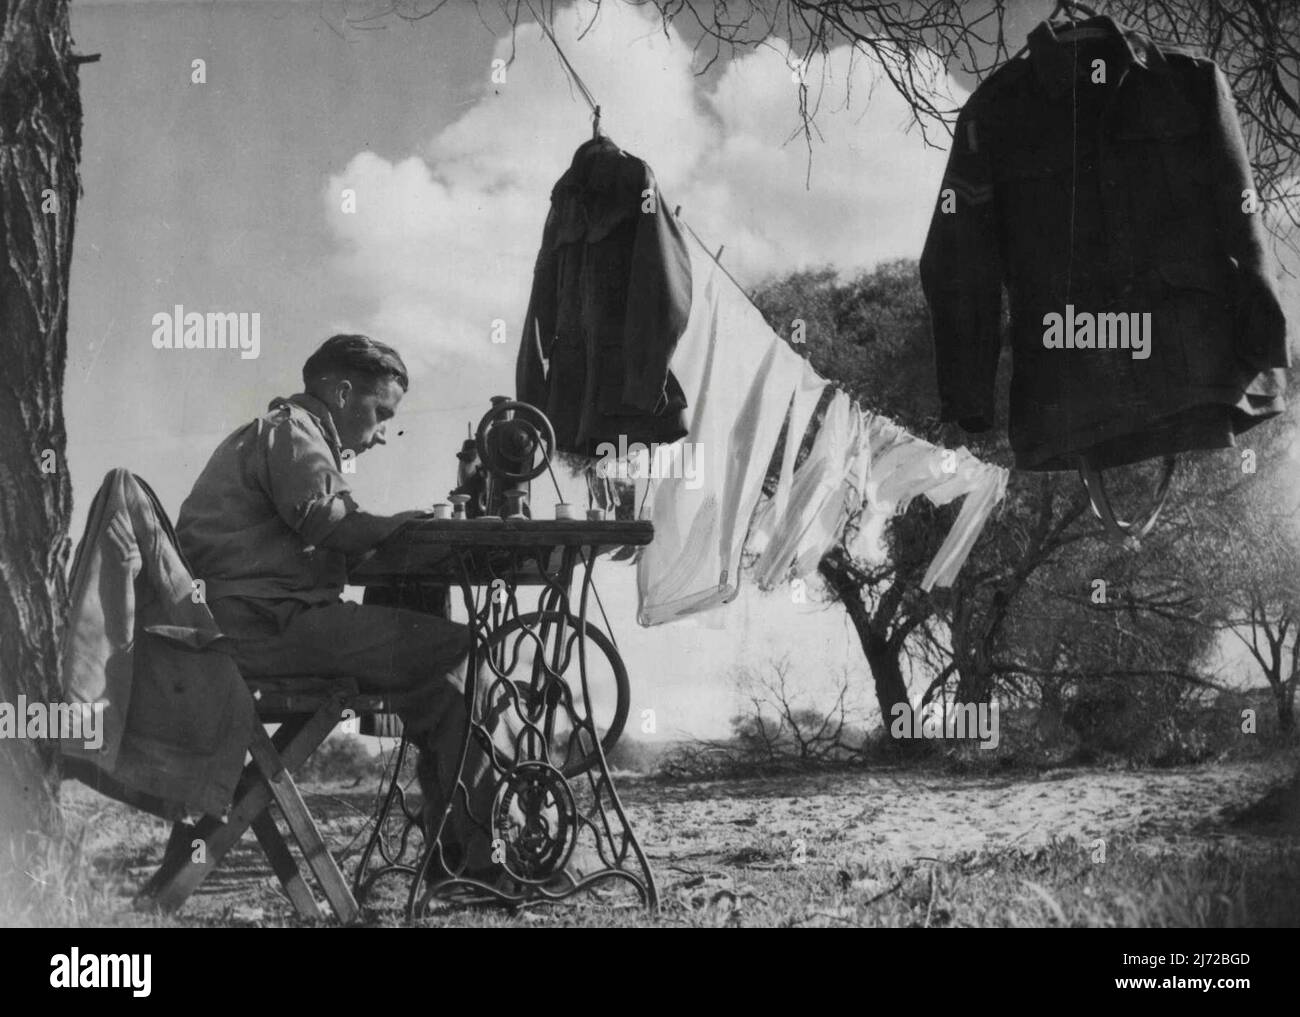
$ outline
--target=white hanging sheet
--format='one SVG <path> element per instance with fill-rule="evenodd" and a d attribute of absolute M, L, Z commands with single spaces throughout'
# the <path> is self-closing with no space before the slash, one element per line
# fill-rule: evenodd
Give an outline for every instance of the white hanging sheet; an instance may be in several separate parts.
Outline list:
<path fill-rule="evenodd" d="M 695 443 L 700 475 L 693 490 L 684 477 L 658 478 L 652 495 L 655 538 L 638 559 L 639 624 L 649 627 L 728 603 L 738 594 L 741 552 L 789 403 L 806 370 L 805 362 L 767 325 L 759 312 L 698 243 L 688 243 L 692 261 L 693 296 L 691 314 L 670 366 L 688 399 L 689 432 L 684 441 Z"/>

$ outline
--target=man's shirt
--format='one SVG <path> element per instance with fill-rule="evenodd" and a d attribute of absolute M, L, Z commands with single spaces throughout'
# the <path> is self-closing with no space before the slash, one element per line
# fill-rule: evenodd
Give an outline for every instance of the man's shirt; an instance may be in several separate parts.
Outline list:
<path fill-rule="evenodd" d="M 204 580 L 208 601 L 230 596 L 323 603 L 337 601 L 347 580 L 345 554 L 319 546 L 346 515 L 358 509 L 342 471 L 341 445 L 326 405 L 308 394 L 274 399 L 266 414 L 232 434 L 216 449 L 180 510 L 176 535 L 196 578 Z"/>

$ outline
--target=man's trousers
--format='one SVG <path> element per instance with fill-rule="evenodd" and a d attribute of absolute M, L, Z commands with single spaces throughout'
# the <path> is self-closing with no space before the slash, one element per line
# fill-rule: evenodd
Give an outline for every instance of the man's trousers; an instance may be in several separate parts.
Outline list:
<path fill-rule="evenodd" d="M 296 602 L 224 597 L 209 604 L 221 631 L 230 638 L 230 651 L 245 678 L 306 676 L 354 679 L 362 692 L 413 694 L 400 714 L 407 735 L 421 751 L 416 773 L 426 797 L 426 817 L 436 822 L 452 796 L 466 722 L 464 691 L 469 635 L 467 626 L 433 614 L 394 607 L 339 601 L 317 606 Z M 481 825 L 463 823 L 463 809 L 454 810 L 450 833 L 461 849 L 469 849 L 472 868 L 486 866 L 490 855 L 490 814 L 493 792 L 488 759 L 477 742 L 471 740 L 463 780 L 473 814 Z M 479 703 L 486 698 L 487 673 L 479 681 Z"/>

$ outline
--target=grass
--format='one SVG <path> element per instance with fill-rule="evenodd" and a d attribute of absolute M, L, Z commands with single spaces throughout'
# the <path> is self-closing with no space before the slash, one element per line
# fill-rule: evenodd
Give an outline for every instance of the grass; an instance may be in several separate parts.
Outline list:
<path fill-rule="evenodd" d="M 603 906 L 586 899 L 567 905 L 536 905 L 514 911 L 495 908 L 445 909 L 415 924 L 423 926 L 492 927 L 738 927 L 1126 927 L 1169 928 L 1294 927 L 1300 924 L 1300 846 L 1295 839 L 1259 837 L 1232 848 L 1209 843 L 1179 852 L 1155 852 L 1131 835 L 1107 839 L 1104 858 L 1089 844 L 1063 838 L 1031 850 L 976 851 L 943 858 L 865 861 L 860 847 L 843 843 L 832 829 L 823 839 L 809 842 L 802 861 L 791 857 L 788 838 L 756 836 L 743 847 L 722 853 L 704 851 L 654 863 L 662 905 L 657 913 Z M 49 851 L 40 866 L 31 870 L 27 893 L 6 899 L 0 918 L 5 926 L 155 926 L 305 925 L 286 908 L 259 909 L 190 907 L 178 917 L 134 912 L 130 899 L 151 853 L 138 846 L 88 863 L 79 840 Z M 162 833 L 138 828 L 157 821 L 129 813 L 115 821 L 132 820 L 128 841 L 139 846 Z M 366 925 L 404 925 L 397 907 L 367 914 Z M 268 873 L 262 873 L 253 897 L 274 898 Z"/>
<path fill-rule="evenodd" d="M 0 928 L 55 927 L 61 928 L 90 927 L 119 923 L 113 918 L 121 909 L 125 885 L 120 873 L 106 875 L 103 869 L 85 857 L 83 849 L 90 824 L 62 838 L 44 838 L 32 856 L 19 865 L 10 857 L 0 871 Z M 129 924 L 156 924 L 147 919 Z"/>
<path fill-rule="evenodd" d="M 416 924 L 463 927 L 729 927 L 1133 927 L 1166 928 L 1293 927 L 1300 925 L 1300 839 L 1260 820 L 1243 828 L 1205 801 L 1205 823 L 1164 825 L 1165 839 L 1139 827 L 1106 834 L 1104 856 L 1090 842 L 1063 837 L 1030 846 L 1004 841 L 998 849 L 900 857 L 873 848 L 874 830 L 855 841 L 828 814 L 808 815 L 806 798 L 825 783 L 818 773 L 790 776 L 783 765 L 765 780 L 751 767 L 740 784 L 707 772 L 713 783 L 622 777 L 618 786 L 642 817 L 636 825 L 651 856 L 661 901 L 658 912 L 603 906 L 586 898 L 566 905 L 534 905 L 520 910 L 447 908 Z M 134 892 L 159 860 L 168 826 L 71 784 L 65 797 L 68 836 L 46 843 L 37 860 L 12 874 L 14 890 L 0 893 L 0 925 L 74 927 L 300 926 L 249 837 L 222 866 L 223 892 L 195 896 L 178 917 L 134 911 Z M 860 780 L 907 788 L 905 810 L 927 795 L 937 824 L 945 819 L 935 786 L 948 795 L 966 779 L 996 777 L 995 802 L 1029 782 L 1046 796 L 1067 785 L 1036 773 L 1036 762 L 959 746 L 935 749 L 889 766 L 854 767 L 824 786 L 861 788 Z M 337 851 L 360 832 L 382 762 L 340 739 L 300 775 L 308 801 Z M 778 805 L 810 832 L 802 859 L 791 857 L 791 829 L 776 833 Z M 380 901 L 366 925 L 405 925 L 399 907 Z M 1274 759 L 1279 773 L 1296 771 L 1293 744 Z M 1117 762 L 1072 773 L 1072 781 L 1125 765 Z M 1150 770 L 1129 780 L 1185 780 Z M 743 798 L 746 810 L 725 809 Z M 1213 763 L 1194 772 L 1216 773 Z"/>
<path fill-rule="evenodd" d="M 632 909 L 613 912 L 589 906 L 534 908 L 523 914 L 495 911 L 462 912 L 421 925 L 579 927 L 847 927 L 892 928 L 1082 927 L 1169 928 L 1294 927 L 1300 922 L 1300 850 L 1283 848 L 1261 852 L 1234 852 L 1211 848 L 1192 856 L 1148 855 L 1128 843 L 1111 843 L 1105 863 L 1094 862 L 1092 847 L 1064 841 L 1030 853 L 977 853 L 964 858 L 866 866 L 812 855 L 801 865 L 790 862 L 776 843 L 769 852 L 747 850 L 741 863 L 693 870 L 676 866 L 659 871 L 661 908 L 653 917 Z"/>
<path fill-rule="evenodd" d="M 693 869 L 675 865 L 658 870 L 661 906 L 654 916 L 632 908 L 614 910 L 587 904 L 531 907 L 520 911 L 480 909 L 452 911 L 420 921 L 419 926 L 496 927 L 840 927 L 893 928 L 1082 927 L 1171 928 L 1294 927 L 1300 922 L 1300 851 L 1233 852 L 1211 848 L 1192 856 L 1148 855 L 1125 843 L 1111 844 L 1105 863 L 1094 862 L 1092 848 L 1066 841 L 1026 854 L 984 852 L 953 860 L 926 859 L 870 866 L 811 855 L 803 864 L 792 863 L 776 843 L 768 852 L 748 850 L 737 863 Z"/>

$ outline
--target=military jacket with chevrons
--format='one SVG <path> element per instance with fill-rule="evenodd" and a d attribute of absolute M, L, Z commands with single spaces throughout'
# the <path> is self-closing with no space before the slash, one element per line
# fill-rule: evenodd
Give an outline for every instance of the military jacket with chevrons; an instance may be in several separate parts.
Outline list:
<path fill-rule="evenodd" d="M 1097 467 L 1115 466 L 1167 453 L 1232 445 L 1233 435 L 1281 412 L 1288 356 L 1285 319 L 1280 306 L 1245 146 L 1227 79 L 1213 62 L 1121 29 L 1108 17 L 1097 17 L 1068 35 L 1043 22 L 1030 36 L 1027 55 L 1004 64 L 978 87 L 962 110 L 921 262 L 922 281 L 931 310 L 943 420 L 958 420 L 969 431 L 987 430 L 996 422 L 995 380 L 1002 343 L 1002 291 L 1009 295 L 1012 366 L 1008 428 L 1019 469 L 1068 469 L 1085 456 Z M 1069 313 L 1150 315 L 1150 355 L 1140 360 L 1130 349 L 1045 348 L 1046 322 Z"/>

